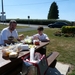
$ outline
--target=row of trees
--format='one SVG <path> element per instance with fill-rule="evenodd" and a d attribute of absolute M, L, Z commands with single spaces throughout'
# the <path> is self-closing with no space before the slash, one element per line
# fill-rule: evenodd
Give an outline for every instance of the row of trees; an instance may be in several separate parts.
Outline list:
<path fill-rule="evenodd" d="M 58 7 L 56 3 L 57 2 L 53 2 L 50 7 L 48 14 L 47 19 L 59 19 L 59 12 Z"/>

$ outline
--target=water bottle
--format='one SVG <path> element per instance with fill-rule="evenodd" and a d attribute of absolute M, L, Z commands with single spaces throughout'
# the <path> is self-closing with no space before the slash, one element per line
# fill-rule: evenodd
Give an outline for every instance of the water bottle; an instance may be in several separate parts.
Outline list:
<path fill-rule="evenodd" d="M 30 48 L 30 62 L 33 62 L 34 60 L 34 56 L 35 48 L 31 47 L 33 48 Z"/>

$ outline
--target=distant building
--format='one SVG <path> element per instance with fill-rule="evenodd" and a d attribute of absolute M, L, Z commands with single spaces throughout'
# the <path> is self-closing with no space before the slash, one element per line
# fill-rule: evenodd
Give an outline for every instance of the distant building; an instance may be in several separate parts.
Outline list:
<path fill-rule="evenodd" d="M 2 11 L 0 17 L 0 21 L 6 21 L 6 16 L 4 10 L 3 4 L 3 0 L 1 0 L 2 7 Z"/>
<path fill-rule="evenodd" d="M 6 15 L 0 15 L 0 21 L 6 21 Z"/>

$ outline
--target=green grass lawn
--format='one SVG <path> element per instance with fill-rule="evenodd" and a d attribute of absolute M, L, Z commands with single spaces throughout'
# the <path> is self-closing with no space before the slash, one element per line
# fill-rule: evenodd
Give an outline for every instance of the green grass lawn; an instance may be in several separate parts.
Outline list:
<path fill-rule="evenodd" d="M 60 53 L 60 54 L 57 59 L 59 62 L 70 64 L 72 65 L 72 69 L 71 67 L 72 71 L 73 72 L 71 72 L 67 75 L 75 75 L 75 37 L 68 37 L 60 36 L 62 37 L 56 36 L 55 37 L 54 32 L 60 30 L 58 29 L 57 29 L 53 28 L 55 29 L 49 28 L 47 29 L 45 29 L 44 32 L 49 36 L 50 40 L 50 44 L 48 45 L 47 46 L 47 55 L 54 51 L 56 51 Z M 38 32 L 36 31 L 29 31 L 25 32 L 18 33 L 21 34 L 21 33 L 25 35 L 25 38 L 27 34 L 28 35 L 30 36 Z"/>
<path fill-rule="evenodd" d="M 8 25 L 0 24 L 0 30 L 1 30 L 6 27 L 8 27 Z M 26 28 L 29 26 L 17 26 L 17 29 Z"/>

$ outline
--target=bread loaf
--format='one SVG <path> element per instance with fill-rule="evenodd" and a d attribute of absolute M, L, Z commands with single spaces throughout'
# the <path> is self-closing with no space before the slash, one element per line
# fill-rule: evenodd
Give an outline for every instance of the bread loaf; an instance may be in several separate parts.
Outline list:
<path fill-rule="evenodd" d="M 9 58 L 16 58 L 18 55 L 18 53 L 16 52 L 12 52 L 9 54 Z"/>

